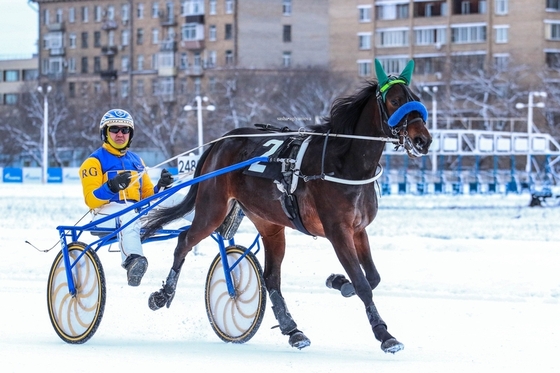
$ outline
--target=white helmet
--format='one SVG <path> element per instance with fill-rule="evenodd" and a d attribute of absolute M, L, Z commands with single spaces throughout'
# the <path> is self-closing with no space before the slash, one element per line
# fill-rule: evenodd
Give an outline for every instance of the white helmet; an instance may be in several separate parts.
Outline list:
<path fill-rule="evenodd" d="M 125 126 L 131 128 L 130 137 L 129 139 L 132 140 L 133 135 L 134 131 L 134 122 L 132 117 L 127 111 L 120 109 L 112 109 L 105 113 L 101 119 L 99 127 L 101 139 L 105 142 L 107 141 L 107 128 L 111 126 Z"/>

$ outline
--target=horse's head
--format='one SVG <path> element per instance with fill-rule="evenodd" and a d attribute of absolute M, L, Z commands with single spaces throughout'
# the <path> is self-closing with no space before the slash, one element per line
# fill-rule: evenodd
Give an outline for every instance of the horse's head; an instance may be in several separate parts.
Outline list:
<path fill-rule="evenodd" d="M 422 104 L 417 96 L 410 90 L 409 86 L 414 67 L 414 63 L 411 59 L 399 77 L 388 76 L 384 71 L 380 62 L 376 59 L 375 61 L 378 80 L 378 85 L 377 98 L 381 113 L 384 125 L 389 127 L 392 137 L 398 138 L 398 146 L 403 146 L 410 157 L 418 157 L 427 154 L 432 138 L 426 127 L 426 122 L 428 113 L 426 107 Z"/>

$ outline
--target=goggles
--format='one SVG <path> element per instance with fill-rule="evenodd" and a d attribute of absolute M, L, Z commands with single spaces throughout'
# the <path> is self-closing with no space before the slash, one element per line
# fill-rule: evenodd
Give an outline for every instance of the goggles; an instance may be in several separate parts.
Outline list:
<path fill-rule="evenodd" d="M 120 132 L 123 134 L 129 134 L 131 130 L 131 128 L 129 127 L 121 127 L 113 126 L 108 128 L 108 131 L 114 134 L 116 134 Z"/>

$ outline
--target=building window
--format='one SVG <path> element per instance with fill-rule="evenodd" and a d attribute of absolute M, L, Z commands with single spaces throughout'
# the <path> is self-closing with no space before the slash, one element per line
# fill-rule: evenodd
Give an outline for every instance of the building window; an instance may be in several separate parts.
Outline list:
<path fill-rule="evenodd" d="M 143 19 L 144 17 L 144 5 L 143 3 L 139 3 L 137 6 L 137 18 L 139 19 Z"/>
<path fill-rule="evenodd" d="M 372 61 L 370 60 L 359 60 L 357 61 L 358 65 L 358 75 L 364 77 L 370 77 L 372 73 Z"/>
<path fill-rule="evenodd" d="M 210 25 L 209 28 L 209 33 L 208 38 L 209 36 L 209 41 L 216 41 L 217 39 L 217 33 L 216 26 L 214 25 Z"/>
<path fill-rule="evenodd" d="M 8 82 L 16 82 L 20 80 L 20 77 L 19 70 L 5 70 L 3 73 L 3 81 Z"/>
<path fill-rule="evenodd" d="M 287 68 L 291 67 L 292 57 L 291 52 L 287 51 L 288 52 L 283 52 L 282 59 L 282 65 L 283 67 Z"/>
<path fill-rule="evenodd" d="M 545 21 L 545 38 L 548 40 L 552 40 L 556 41 L 560 40 L 560 23 L 557 23 L 553 21 Z"/>
<path fill-rule="evenodd" d="M 144 56 L 142 55 L 138 55 L 137 58 L 137 70 L 144 70 Z"/>
<path fill-rule="evenodd" d="M 94 21 L 97 22 L 101 22 L 102 18 L 102 15 L 103 11 L 101 6 L 94 6 Z"/>
<path fill-rule="evenodd" d="M 94 57 L 94 65 L 93 70 L 94 68 L 94 73 L 99 73 L 101 70 L 101 58 L 97 56 L 98 57 Z"/>
<path fill-rule="evenodd" d="M 130 34 L 129 30 L 125 29 L 126 30 L 122 30 L 121 37 L 121 45 L 124 46 L 128 46 L 129 44 L 130 38 Z"/>
<path fill-rule="evenodd" d="M 367 50 L 371 49 L 371 41 L 372 35 L 371 31 L 366 33 L 358 33 L 359 45 L 359 49 L 362 50 Z"/>
<path fill-rule="evenodd" d="M 458 1 L 456 0 L 452 2 L 453 10 L 453 14 L 459 14 L 463 15 L 472 14 L 487 14 L 487 0 L 464 0 Z"/>
<path fill-rule="evenodd" d="M 75 84 L 77 83 L 71 82 L 70 82 L 68 86 L 69 97 L 74 98 L 76 97 L 76 93 Z"/>
<path fill-rule="evenodd" d="M 452 33 L 451 37 L 452 39 L 452 43 L 458 44 L 467 43 L 478 43 L 486 41 L 486 25 L 471 25 L 469 26 L 458 26 L 452 27 Z"/>
<path fill-rule="evenodd" d="M 159 42 L 159 29 L 155 28 L 153 29 L 152 30 L 152 44 L 158 44 Z"/>
<path fill-rule="evenodd" d="M 234 0 L 225 0 L 225 13 L 228 14 L 232 14 L 233 12 L 233 4 Z"/>
<path fill-rule="evenodd" d="M 441 1 L 422 2 L 418 1 L 418 2 L 415 1 L 413 5 L 414 7 L 414 16 L 419 18 L 423 17 L 427 17 L 446 16 L 448 7 L 447 6 L 447 1 Z"/>
<path fill-rule="evenodd" d="M 187 53 L 182 53 L 180 54 L 179 63 L 179 68 L 184 70 L 188 68 L 188 57 Z"/>
<path fill-rule="evenodd" d="M 439 73 L 443 71 L 445 64 L 445 57 L 421 57 L 419 58 L 415 58 L 415 73 L 420 75 L 425 75 Z"/>
<path fill-rule="evenodd" d="M 82 57 L 81 60 L 81 73 L 88 73 L 88 58 L 86 57 Z"/>
<path fill-rule="evenodd" d="M 549 11 L 560 11 L 560 0 L 546 0 L 546 10 Z M 506 10 L 507 8 L 507 0 L 496 0 L 496 13 L 498 14 L 502 14 L 497 12 L 498 7 L 498 3 L 504 2 L 505 3 Z"/>
<path fill-rule="evenodd" d="M 508 41 L 508 36 L 509 26 L 495 26 L 495 42 L 498 43 L 507 43 Z"/>
<path fill-rule="evenodd" d="M 372 20 L 372 16 L 371 18 L 372 12 L 372 7 L 371 5 L 368 5 L 364 6 L 358 6 L 359 22 L 371 22 Z"/>
<path fill-rule="evenodd" d="M 121 83 L 120 87 L 121 89 L 121 97 L 123 98 L 127 98 L 129 95 L 129 84 L 128 80 L 122 80 Z"/>
<path fill-rule="evenodd" d="M 144 80 L 138 80 L 136 83 L 136 95 L 139 97 L 143 97 L 144 93 Z"/>
<path fill-rule="evenodd" d="M 546 52 L 546 63 L 547 67 L 555 69 L 560 69 L 560 51 L 552 51 L 550 52 Z"/>
<path fill-rule="evenodd" d="M 141 45 L 143 44 L 144 34 L 144 30 L 142 28 L 138 28 L 140 29 L 137 29 L 136 42 L 137 45 Z"/>
<path fill-rule="evenodd" d="M 87 23 L 89 19 L 89 16 L 88 7 L 85 6 L 81 8 L 81 15 L 82 21 L 83 23 Z"/>
<path fill-rule="evenodd" d="M 130 68 L 130 65 L 129 56 L 122 56 L 121 61 L 121 70 L 124 72 L 128 72 Z"/>
<path fill-rule="evenodd" d="M 127 4 L 123 4 L 121 8 L 121 19 L 124 21 L 128 21 L 129 19 L 129 5 Z"/>
<path fill-rule="evenodd" d="M 409 59 L 405 58 L 380 58 L 379 60 L 382 65 L 383 69 L 389 74 L 399 74 L 405 67 Z"/>
<path fill-rule="evenodd" d="M 18 95 L 14 93 L 8 93 L 4 95 L 4 103 L 7 105 L 13 105 L 17 104 L 18 99 Z"/>
<path fill-rule="evenodd" d="M 155 3 L 152 3 L 152 18 L 158 18 L 159 16 L 159 4 L 157 2 L 153 2 Z"/>
<path fill-rule="evenodd" d="M 67 61 L 68 65 L 68 71 L 71 73 L 75 73 L 76 71 L 76 59 L 73 57 L 70 58 L 69 57 Z"/>
<path fill-rule="evenodd" d="M 230 50 L 226 50 L 225 55 L 225 64 L 228 65 L 232 65 L 234 63 L 234 59 L 233 52 Z"/>
<path fill-rule="evenodd" d="M 209 51 L 208 54 L 207 68 L 212 68 L 216 66 L 217 60 L 217 52 L 215 51 Z"/>
<path fill-rule="evenodd" d="M 88 48 L 88 33 L 86 32 L 82 32 L 81 35 L 81 48 L 84 49 Z"/>
<path fill-rule="evenodd" d="M 509 65 L 509 55 L 507 54 L 495 54 L 494 57 L 494 65 L 496 69 L 500 71 L 504 71 L 508 69 Z"/>
<path fill-rule="evenodd" d="M 69 48 L 75 49 L 76 47 L 76 34 L 72 33 L 70 34 L 69 35 Z"/>
<path fill-rule="evenodd" d="M 233 29 L 232 24 L 225 24 L 225 40 L 231 40 L 233 37 Z"/>
<path fill-rule="evenodd" d="M 420 28 L 414 30 L 415 40 L 416 45 L 441 45 L 446 43 L 446 28 L 440 27 L 442 28 Z"/>
<path fill-rule="evenodd" d="M 151 67 L 153 70 L 157 70 L 159 67 L 158 60 L 159 62 L 158 54 L 153 54 L 151 57 Z"/>
<path fill-rule="evenodd" d="M 217 14 L 216 9 L 216 0 L 209 0 L 209 14 L 211 15 L 215 15 Z"/>
<path fill-rule="evenodd" d="M 291 31 L 291 25 L 283 25 L 283 42 L 291 42 L 292 38 Z"/>
<path fill-rule="evenodd" d="M 98 48 L 101 47 L 101 32 L 99 31 L 95 31 L 94 34 L 94 47 Z"/>
<path fill-rule="evenodd" d="M 469 55 L 459 55 L 451 56 L 451 61 L 452 65 L 456 67 L 459 70 L 470 72 L 475 72 L 479 71 L 484 70 L 484 63 L 486 56 L 485 54 L 473 54 Z"/>
<path fill-rule="evenodd" d="M 292 13 L 292 1 L 290 0 L 283 0 L 282 9 L 283 15 L 286 16 L 290 16 Z"/>
<path fill-rule="evenodd" d="M 380 5 L 376 6 L 376 19 L 381 20 L 386 20 L 405 19 L 409 18 L 409 6 L 408 2 L 405 4 L 390 4 Z"/>
<path fill-rule="evenodd" d="M 395 47 L 408 46 L 409 42 L 409 33 L 408 29 L 394 29 L 388 30 L 387 29 L 383 30 L 377 31 L 376 38 L 376 45 L 379 47 Z"/>
<path fill-rule="evenodd" d="M 72 7 L 68 9 L 68 19 L 69 23 L 75 23 L 75 9 L 76 8 Z"/>
<path fill-rule="evenodd" d="M 58 23 L 62 23 L 63 21 L 63 10 L 61 9 L 57 9 L 56 11 L 55 18 L 55 22 Z"/>

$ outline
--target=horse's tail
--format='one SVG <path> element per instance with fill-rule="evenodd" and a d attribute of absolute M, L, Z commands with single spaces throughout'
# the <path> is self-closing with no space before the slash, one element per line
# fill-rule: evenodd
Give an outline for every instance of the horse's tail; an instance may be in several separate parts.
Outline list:
<path fill-rule="evenodd" d="M 195 201 L 198 190 L 199 183 L 195 183 L 190 187 L 189 191 L 183 200 L 179 203 L 175 205 L 163 208 L 153 209 L 143 220 L 143 227 L 142 240 L 154 235 L 157 231 L 167 224 L 183 217 L 192 212 L 195 208 Z M 201 156 L 199 160 L 193 177 L 195 178 L 199 176 L 204 163 L 214 144 L 211 144 L 209 149 L 206 150 Z"/>

